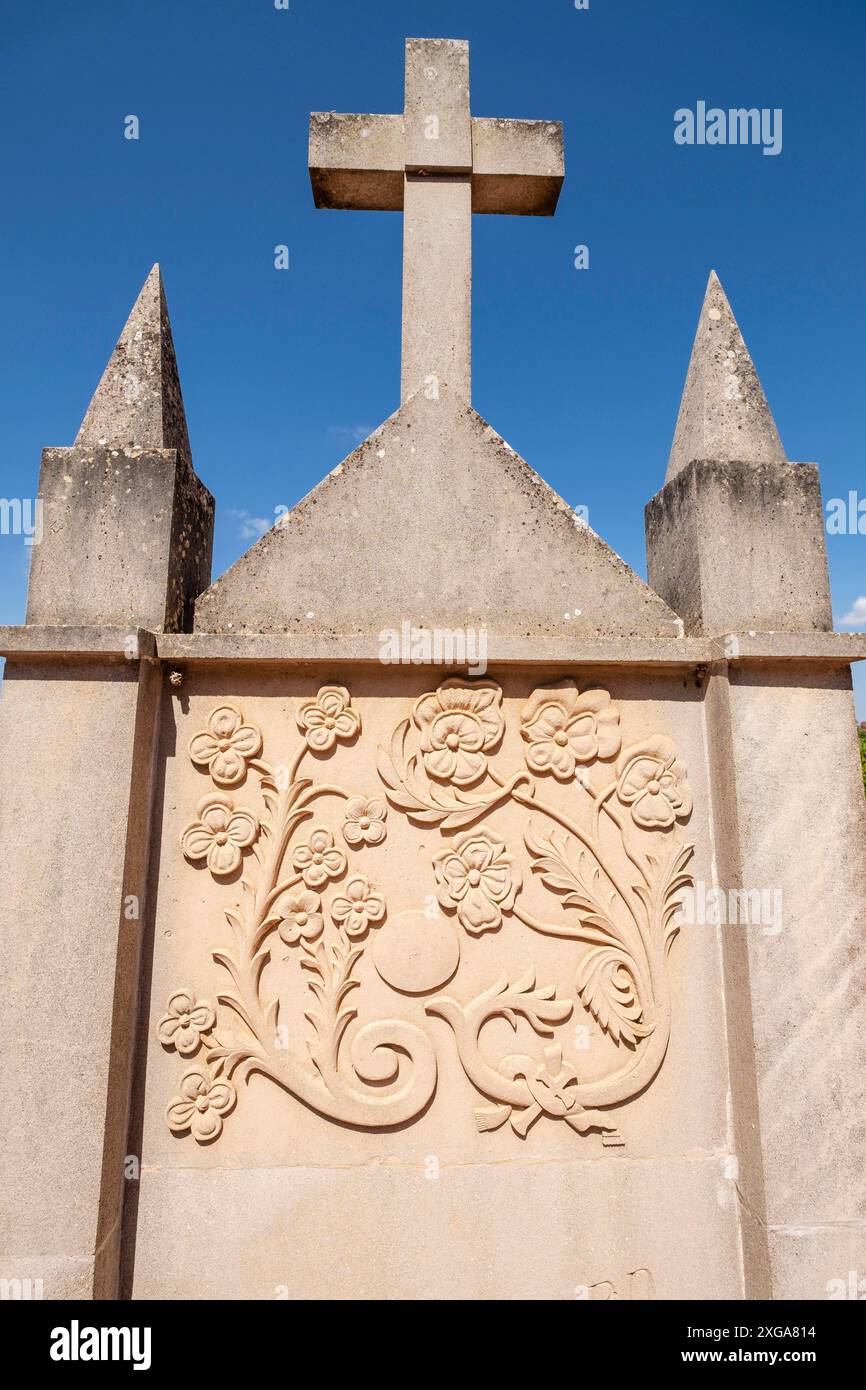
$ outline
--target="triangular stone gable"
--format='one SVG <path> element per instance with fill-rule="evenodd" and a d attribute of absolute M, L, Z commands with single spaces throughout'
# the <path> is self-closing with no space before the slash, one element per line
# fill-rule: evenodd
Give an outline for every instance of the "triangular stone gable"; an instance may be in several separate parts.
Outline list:
<path fill-rule="evenodd" d="M 407 621 L 417 626 L 447 628 L 483 625 L 491 633 L 562 635 L 575 632 L 606 636 L 674 636 L 681 625 L 674 612 L 613 553 L 465 401 L 442 384 L 435 400 L 418 391 L 197 600 L 195 627 L 200 631 L 374 634 Z"/>

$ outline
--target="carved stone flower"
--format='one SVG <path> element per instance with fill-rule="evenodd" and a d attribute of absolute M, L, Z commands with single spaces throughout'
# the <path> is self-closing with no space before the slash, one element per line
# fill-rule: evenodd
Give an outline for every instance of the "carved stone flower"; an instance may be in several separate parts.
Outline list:
<path fill-rule="evenodd" d="M 686 769 L 677 759 L 673 742 L 663 734 L 649 738 L 644 744 L 633 746 L 625 750 L 617 768 L 619 776 L 617 794 L 620 801 L 631 808 L 631 813 L 636 823 L 646 829 L 666 828 L 672 826 L 676 819 L 688 817 L 692 809 L 692 794 L 686 778 Z"/>
<path fill-rule="evenodd" d="M 207 1001 L 197 1001 L 189 990 L 179 990 L 168 999 L 166 1014 L 160 1019 L 157 1029 L 158 1040 L 166 1047 L 175 1049 L 183 1056 L 191 1056 L 199 1049 L 202 1034 L 209 1032 L 215 1025 L 216 1020 L 213 1008 Z"/>
<path fill-rule="evenodd" d="M 235 807 L 231 799 L 225 796 L 210 794 L 200 801 L 197 808 L 198 819 L 187 825 L 181 833 L 180 842 L 184 855 L 191 861 L 206 860 L 211 873 L 217 878 L 234 873 L 241 864 L 243 850 L 252 845 L 258 832 L 258 820 L 252 811 L 242 807 Z"/>
<path fill-rule="evenodd" d="M 280 937 L 288 945 L 295 945 L 302 939 L 309 941 L 315 940 L 321 933 L 324 925 L 319 895 L 309 890 L 288 890 L 278 898 L 273 910 L 273 915 L 280 918 L 277 929 Z"/>
<path fill-rule="evenodd" d="M 337 878 L 345 870 L 347 862 L 345 853 L 334 845 L 334 838 L 330 831 L 324 827 L 317 827 L 312 833 L 308 842 L 297 847 L 293 856 L 293 864 L 297 872 L 301 873 L 307 888 L 321 888 L 331 879 Z"/>
<path fill-rule="evenodd" d="M 172 1132 L 178 1134 L 190 1131 L 198 1143 L 206 1143 L 216 1139 L 222 1131 L 224 1116 L 231 1111 L 236 1102 L 236 1091 L 232 1082 L 226 1077 L 212 1077 L 206 1070 L 190 1069 L 182 1078 L 179 1093 L 168 1106 L 165 1113 L 168 1126 Z"/>
<path fill-rule="evenodd" d="M 334 920 L 343 927 L 349 938 L 358 938 L 364 936 L 370 927 L 379 923 L 384 919 L 386 909 L 385 902 L 375 887 L 363 875 L 356 875 L 347 881 L 344 895 L 337 896 L 332 902 L 331 911 Z"/>
<path fill-rule="evenodd" d="M 446 681 L 434 692 L 423 695 L 414 706 L 413 718 L 422 735 L 420 749 L 424 767 L 431 777 L 460 786 L 472 785 L 484 775 L 487 765 L 486 755 L 497 746 L 505 730 L 501 712 L 502 692 L 493 682 L 468 683 L 454 678 Z"/>
<path fill-rule="evenodd" d="M 320 688 L 315 700 L 307 701 L 299 710 L 297 720 L 299 728 L 304 734 L 308 747 L 315 752 L 325 752 L 331 749 L 337 741 L 347 741 L 354 737 L 361 728 L 360 714 L 350 706 L 350 697 L 347 689 L 340 686 L 329 686 Z"/>
<path fill-rule="evenodd" d="M 567 680 L 534 692 L 524 706 L 521 717 L 521 735 L 528 745 L 526 752 L 527 766 L 535 773 L 552 773 L 558 780 L 565 781 L 574 778 L 576 765 L 614 756 L 620 751 L 619 715 L 606 691 L 599 689 L 587 690 L 581 694 L 573 681 Z"/>
<path fill-rule="evenodd" d="M 252 726 L 244 724 L 241 712 L 227 703 L 215 709 L 209 717 L 207 729 L 195 735 L 189 743 L 190 757 L 195 764 L 209 767 L 210 774 L 216 783 L 223 786 L 234 786 L 243 780 L 248 762 L 260 752 L 262 745 L 261 733 Z"/>
<path fill-rule="evenodd" d="M 521 873 L 503 843 L 488 830 L 481 828 L 469 832 L 434 856 L 433 865 L 439 890 L 437 899 L 444 908 L 456 911 L 461 925 L 474 936 L 498 929 L 502 921 L 502 912 L 512 908 L 522 881 Z"/>
<path fill-rule="evenodd" d="M 362 844 L 375 845 L 382 843 L 386 835 L 386 825 L 387 807 L 382 799 L 376 798 L 367 799 L 363 796 L 351 796 L 347 803 L 345 819 L 342 828 L 343 837 L 352 848 Z"/>

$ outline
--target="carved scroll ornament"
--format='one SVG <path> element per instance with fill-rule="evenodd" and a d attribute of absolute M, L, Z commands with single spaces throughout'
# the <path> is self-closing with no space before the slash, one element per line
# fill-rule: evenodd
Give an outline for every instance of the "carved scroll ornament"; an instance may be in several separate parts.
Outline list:
<path fill-rule="evenodd" d="M 165 1112 L 169 1129 L 204 1144 L 216 1140 L 237 1100 L 237 1084 L 257 1071 L 329 1120 L 372 1129 L 405 1125 L 423 1112 L 437 1088 L 436 1050 L 429 1029 L 396 1015 L 358 1024 L 358 963 L 388 916 L 384 890 L 388 805 L 418 826 L 438 828 L 442 841 L 429 866 L 436 901 L 466 941 L 500 930 L 506 914 L 530 931 L 575 943 L 573 990 L 564 998 L 530 971 L 502 973 L 475 998 L 434 992 L 456 967 L 457 947 L 444 977 L 394 986 L 429 996 L 423 1012 L 451 1026 L 465 1074 L 479 1095 L 474 1118 L 481 1132 L 509 1125 L 522 1138 L 541 1117 L 565 1122 L 577 1135 L 600 1130 L 606 1143 L 620 1144 L 615 1110 L 650 1084 L 664 1060 L 672 1022 L 667 961 L 693 846 L 682 841 L 676 825 L 691 814 L 691 793 L 671 740 L 662 734 L 622 747 L 619 713 L 607 692 L 566 681 L 533 691 L 519 715 L 526 767 L 504 773 L 496 765 L 505 730 L 501 690 L 494 682 L 451 679 L 418 700 L 377 759 L 384 795 L 313 779 L 312 765 L 362 735 L 361 716 L 342 686 L 325 686 L 296 712 L 301 741 L 286 764 L 273 765 L 262 758 L 262 735 L 233 704 L 219 705 L 189 744 L 190 757 L 215 783 L 181 834 L 182 853 L 220 880 L 240 878 L 240 899 L 224 912 L 233 940 L 212 955 L 232 984 L 211 1003 L 184 987 L 174 992 L 156 1029 L 162 1045 L 193 1061 Z M 602 1079 L 582 1080 L 578 1063 L 565 1056 L 559 1028 L 580 1008 L 594 1018 L 623 1059 Z M 275 987 L 263 991 L 263 968 L 294 969 L 294 960 L 306 978 L 306 1056 L 290 1046 Z M 543 1041 L 539 1049 L 491 1059 L 481 1036 L 494 1018 L 523 1019 Z M 508 845 L 489 818 L 509 801 L 526 811 L 522 846 Z M 522 904 L 526 881 L 534 873 L 550 898 L 549 913 L 537 917 Z M 316 821 L 317 803 L 327 797 L 344 803 L 339 837 Z M 545 780 L 571 785 L 575 814 L 544 798 Z M 239 799 L 238 788 L 256 776 L 265 810 L 260 817 Z M 372 878 L 370 854 L 380 856 Z"/>

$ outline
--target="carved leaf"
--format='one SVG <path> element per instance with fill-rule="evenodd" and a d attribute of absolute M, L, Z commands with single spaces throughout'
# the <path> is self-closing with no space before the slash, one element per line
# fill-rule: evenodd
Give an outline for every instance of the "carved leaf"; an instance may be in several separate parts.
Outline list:
<path fill-rule="evenodd" d="M 602 871 L 594 857 L 567 834 L 558 839 L 555 830 L 546 835 L 537 834 L 530 820 L 523 836 L 528 850 L 535 860 L 531 870 L 540 874 L 543 882 L 552 892 L 564 893 L 563 906 L 576 909 L 580 914 L 580 926 L 574 929 L 574 939 L 600 944 L 615 942 L 625 948 L 625 942 L 613 916 L 613 909 L 617 895 L 612 889 L 605 889 Z"/>
<path fill-rule="evenodd" d="M 642 1022 L 642 1005 L 638 995 L 629 957 L 616 947 L 605 946 L 596 948 L 586 954 L 579 966 L 576 985 L 578 996 L 583 1004 L 615 1043 L 635 1047 L 638 1040 L 649 1035 L 653 1027 Z"/>
<path fill-rule="evenodd" d="M 381 745 L 378 751 L 377 766 L 381 780 L 388 790 L 388 798 L 395 807 L 405 812 L 413 823 L 436 825 L 443 829 L 456 829 L 467 825 L 485 813 L 494 805 L 507 798 L 516 783 L 526 777 L 520 772 L 504 787 L 497 787 L 493 795 L 481 798 L 469 796 L 452 787 L 446 788 L 435 785 L 420 771 L 417 756 L 406 760 L 405 743 L 410 726 L 410 720 L 404 720 L 395 730 L 388 753 Z"/>

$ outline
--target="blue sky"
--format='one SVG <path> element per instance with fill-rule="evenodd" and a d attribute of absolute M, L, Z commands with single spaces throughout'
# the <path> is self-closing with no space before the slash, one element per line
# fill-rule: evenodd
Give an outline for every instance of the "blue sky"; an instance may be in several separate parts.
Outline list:
<path fill-rule="evenodd" d="M 153 261 L 160 260 L 167 290 L 197 471 L 218 498 L 215 575 L 236 559 L 283 504 L 292 505 L 399 404 L 401 221 L 400 215 L 314 210 L 305 166 L 309 111 L 401 111 L 405 35 L 470 39 L 474 114 L 562 119 L 566 128 L 567 178 L 555 219 L 477 217 L 474 226 L 474 405 L 570 503 L 588 506 L 591 525 L 640 573 L 645 575 L 642 506 L 662 484 L 687 361 L 708 272 L 717 268 L 749 345 L 790 458 L 821 464 L 825 499 L 866 494 L 866 303 L 863 85 L 866 15 L 864 0 L 591 0 L 588 12 L 565 0 L 438 3 L 291 0 L 288 12 L 266 0 L 46 0 L 36 5 L 0 0 L 4 40 L 0 71 L 2 186 L 0 496 L 33 496 L 41 446 L 71 443 L 124 319 Z M 768 158 L 756 147 L 677 146 L 673 138 L 675 109 L 707 105 L 783 108 L 783 152 Z M 829 537 L 835 614 L 843 619 L 866 592 L 865 535 Z M 0 537 L 0 623 L 23 620 L 28 552 L 20 537 Z M 290 270 L 274 269 L 274 246 L 290 247 Z M 574 270 L 576 244 L 589 245 L 590 269 Z M 122 138 L 128 114 L 140 117 L 139 141 Z M 857 675 L 860 716 L 866 719 L 866 671 Z"/>

